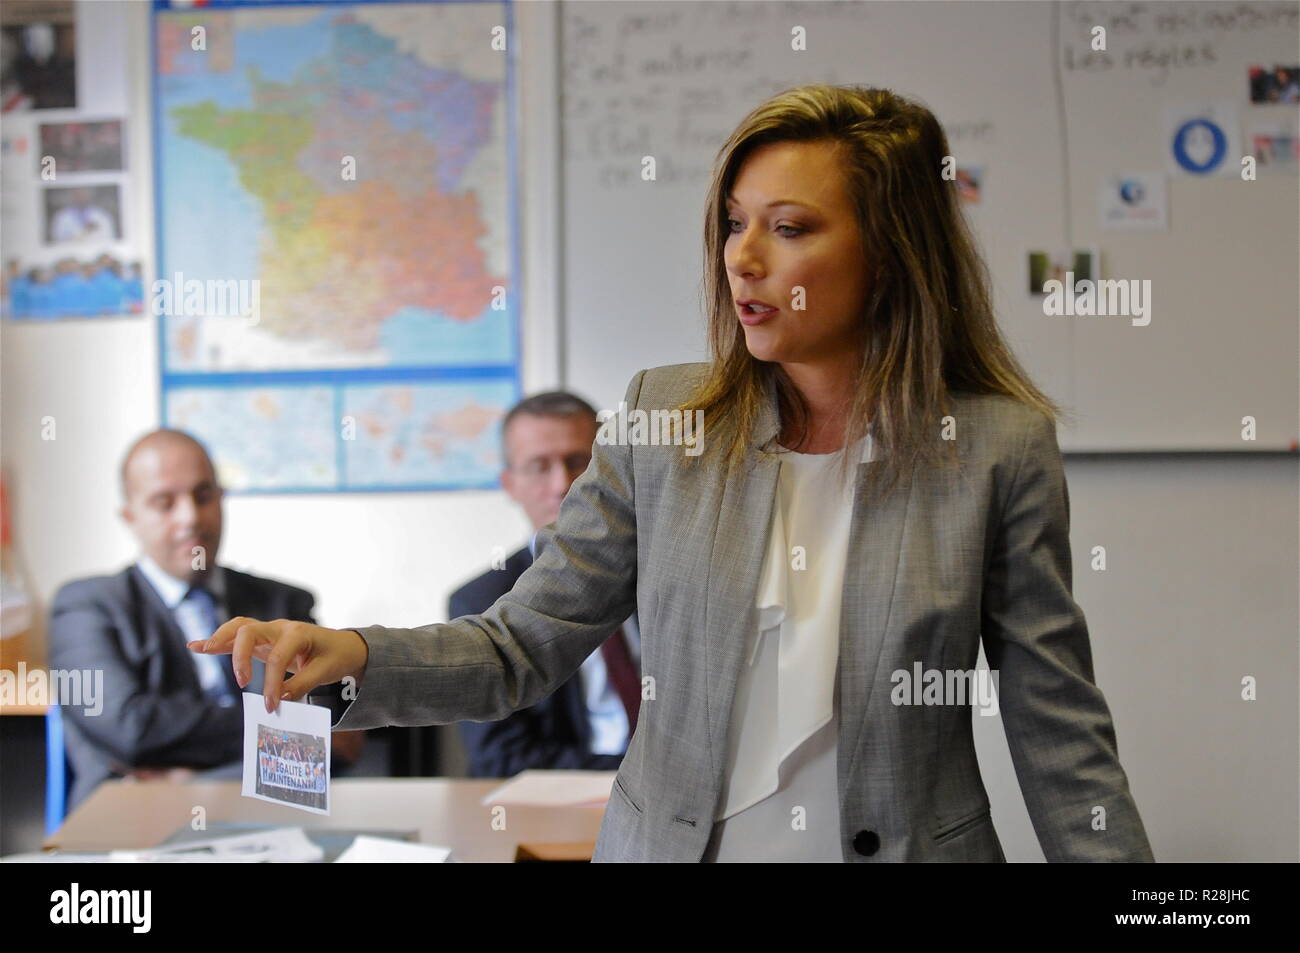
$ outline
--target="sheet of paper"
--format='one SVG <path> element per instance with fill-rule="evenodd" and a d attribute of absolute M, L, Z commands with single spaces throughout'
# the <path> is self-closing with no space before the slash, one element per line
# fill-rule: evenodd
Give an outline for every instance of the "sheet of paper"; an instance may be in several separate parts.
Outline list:
<path fill-rule="evenodd" d="M 361 835 L 337 858 L 336 863 L 443 863 L 449 859 L 451 852 L 450 848 Z"/>
<path fill-rule="evenodd" d="M 368 836 L 414 843 L 420 843 L 419 829 L 368 827 L 322 827 L 311 824 L 303 829 L 312 844 L 321 848 L 324 852 L 320 862 L 332 863 L 349 847 L 358 836 Z M 195 842 L 253 834 L 284 827 L 283 821 L 279 824 L 253 823 L 209 820 L 205 831 L 194 831 L 188 822 L 158 845 L 158 849 L 170 849 L 174 847 L 185 847 Z"/>
<path fill-rule="evenodd" d="M 114 850 L 109 857 L 115 861 L 154 863 L 310 863 L 323 861 L 324 849 L 310 841 L 301 827 L 286 827 L 246 834 L 228 836 L 188 842 L 179 845 L 141 850 Z"/>
<path fill-rule="evenodd" d="M 1121 230 L 1168 230 L 1168 201 L 1166 176 L 1162 174 L 1135 172 L 1110 174 L 1099 187 L 1099 221 L 1102 228 Z"/>
<path fill-rule="evenodd" d="M 526 806 L 600 806 L 608 801 L 617 771 L 545 770 L 526 770 L 482 798 L 482 804 L 510 804 Z"/>
<path fill-rule="evenodd" d="M 275 712 L 267 714 L 263 695 L 246 692 L 244 696 L 244 723 L 243 796 L 274 802 L 318 814 L 329 814 L 331 714 L 327 707 L 282 701 Z"/>
<path fill-rule="evenodd" d="M 66 853 L 56 850 L 50 851 L 15 854 L 0 857 L 0 863 L 102 863 L 113 862 L 108 853 Z"/>

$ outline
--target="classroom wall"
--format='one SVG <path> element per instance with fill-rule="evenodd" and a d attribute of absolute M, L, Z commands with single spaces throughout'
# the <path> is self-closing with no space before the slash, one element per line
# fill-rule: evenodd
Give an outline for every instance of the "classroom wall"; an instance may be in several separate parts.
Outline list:
<path fill-rule="evenodd" d="M 134 438 L 159 424 L 157 331 L 152 317 L 0 325 L 3 368 L 2 455 L 20 555 L 44 604 L 63 581 L 85 575 L 117 571 L 134 557 L 133 540 L 118 518 L 117 472 L 122 453 Z M 489 567 L 494 545 L 513 551 L 527 542 L 532 529 L 522 512 L 500 490 L 445 493 L 327 494 L 294 496 L 227 496 L 221 562 L 303 585 L 316 592 L 319 622 L 338 627 L 380 622 L 404 627 L 446 620 L 446 597 L 462 582 Z M 522 214 L 523 290 L 524 389 L 529 392 L 558 386 L 554 266 L 554 166 L 549 126 L 554 108 L 554 63 L 547 57 L 532 57 L 519 73 Z M 89 5 L 96 22 L 79 24 L 90 36 L 120 21 L 135 77 L 129 133 L 143 201 L 150 197 L 148 125 L 150 121 L 148 4 L 111 2 Z M 521 30 L 540 45 L 547 43 L 553 17 L 524 4 L 515 13 Z M 41 419 L 55 417 L 56 440 L 41 440 Z M 619 394 L 586 394 L 598 406 L 615 405 Z M 138 220 L 152 222 L 151 203 Z M 145 241 L 146 261 L 154 253 Z"/>

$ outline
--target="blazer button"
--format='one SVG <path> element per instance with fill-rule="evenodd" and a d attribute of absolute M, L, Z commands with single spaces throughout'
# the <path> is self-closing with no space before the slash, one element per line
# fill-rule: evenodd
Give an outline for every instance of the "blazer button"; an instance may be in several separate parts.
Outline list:
<path fill-rule="evenodd" d="M 858 854 L 865 856 L 870 856 L 875 854 L 879 850 L 880 844 L 880 838 L 875 831 L 864 830 L 857 833 L 853 841 L 853 847 Z"/>

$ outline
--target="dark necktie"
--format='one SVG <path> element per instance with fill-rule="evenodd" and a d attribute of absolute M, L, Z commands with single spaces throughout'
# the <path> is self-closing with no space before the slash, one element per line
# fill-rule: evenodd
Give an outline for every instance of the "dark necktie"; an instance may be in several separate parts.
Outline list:
<path fill-rule="evenodd" d="M 233 676 L 230 655 L 216 656 L 197 656 L 194 663 L 199 667 L 200 681 L 205 694 L 224 707 L 237 704 L 241 692 Z M 194 613 L 187 618 L 191 626 L 198 625 L 197 634 L 186 632 L 187 638 L 194 639 L 209 638 L 218 625 L 217 599 L 209 590 L 200 585 L 192 585 L 183 602 L 194 605 Z M 209 678 L 204 675 L 204 666 L 212 669 L 213 677 Z"/>
<path fill-rule="evenodd" d="M 632 658 L 622 626 L 620 626 L 601 646 L 601 653 L 610 681 L 623 704 L 627 714 L 629 740 L 635 730 L 641 697 L 639 672 Z"/>

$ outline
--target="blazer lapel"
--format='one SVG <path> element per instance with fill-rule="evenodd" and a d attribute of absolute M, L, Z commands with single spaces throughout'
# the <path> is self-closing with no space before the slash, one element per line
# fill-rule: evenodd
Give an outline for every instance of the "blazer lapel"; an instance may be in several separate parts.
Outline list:
<path fill-rule="evenodd" d="M 748 636 L 757 623 L 756 598 L 776 499 L 781 455 L 769 452 L 780 432 L 780 421 L 775 382 L 769 377 L 766 400 L 751 430 L 747 466 L 727 479 L 721 495 L 705 593 L 705 659 L 709 693 L 709 738 L 718 783 L 725 768 L 729 726 L 737 681 Z M 847 751 L 841 744 L 841 759 L 855 753 L 889 622 L 901 547 L 912 492 L 913 474 L 906 475 L 888 497 L 866 498 L 864 484 L 870 468 L 882 465 L 879 458 L 857 464 L 855 501 L 843 587 L 839 635 L 840 733 L 850 741 Z"/>
<path fill-rule="evenodd" d="M 887 497 L 867 496 L 863 485 L 871 469 L 883 465 L 878 458 L 859 464 L 841 602 L 839 662 L 839 735 L 849 743 L 840 745 L 837 757 L 841 790 L 848 783 L 856 757 L 883 646 L 887 638 L 905 530 L 912 509 L 910 504 L 915 484 L 915 467 L 901 477 L 898 485 Z"/>
<path fill-rule="evenodd" d="M 726 766 L 729 727 L 738 675 L 750 632 L 757 624 L 756 598 L 770 521 L 775 501 L 779 463 L 764 453 L 745 472 L 732 476 L 723 488 L 705 592 L 705 654 L 707 685 L 710 693 L 709 718 L 710 749 L 713 753 L 715 778 L 720 785 Z"/>
<path fill-rule="evenodd" d="M 765 451 L 779 433 L 780 424 L 775 382 L 769 377 L 766 396 L 750 434 L 746 464 L 728 477 L 722 487 L 705 591 L 705 664 L 710 702 L 708 706 L 708 725 L 715 780 L 720 791 L 728 748 L 728 734 L 737 680 L 749 633 L 757 623 L 756 598 L 776 494 L 780 463 L 778 457 Z"/>

